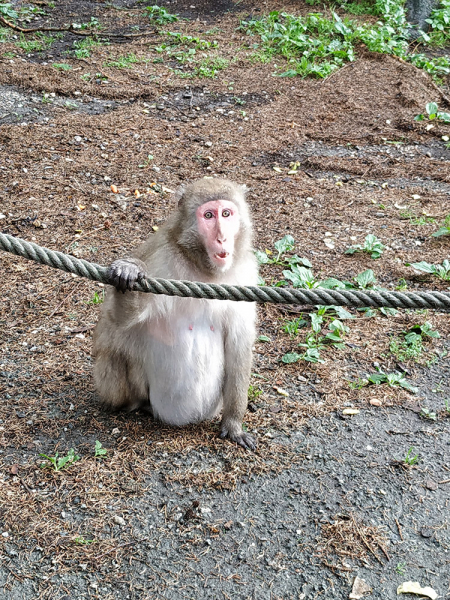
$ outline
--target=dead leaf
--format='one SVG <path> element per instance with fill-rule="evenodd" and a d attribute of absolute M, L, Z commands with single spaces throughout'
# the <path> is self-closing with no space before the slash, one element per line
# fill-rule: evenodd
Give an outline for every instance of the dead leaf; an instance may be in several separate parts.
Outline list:
<path fill-rule="evenodd" d="M 381 400 L 375 399 L 371 399 L 369 402 L 371 405 L 379 407 L 383 405 L 382 404 Z"/>
<path fill-rule="evenodd" d="M 434 491 L 438 489 L 438 484 L 432 480 L 427 480 L 425 484 L 425 487 L 429 490 Z"/>
<path fill-rule="evenodd" d="M 289 393 L 285 390 L 282 388 L 275 386 L 273 386 L 273 389 L 278 392 L 278 394 L 282 395 L 286 397 L 289 397 Z"/>
<path fill-rule="evenodd" d="M 372 588 L 362 579 L 356 576 L 353 586 L 352 591 L 348 597 L 353 600 L 358 600 L 366 595 L 371 594 Z"/>
<path fill-rule="evenodd" d="M 418 582 L 407 581 L 400 585 L 397 589 L 397 595 L 404 593 L 410 593 L 429 597 L 431 600 L 435 600 L 439 597 L 435 590 L 429 587 L 422 588 Z"/>
<path fill-rule="evenodd" d="M 18 473 L 18 466 L 17 464 L 13 464 L 11 467 L 10 471 L 12 475 L 17 475 Z"/>

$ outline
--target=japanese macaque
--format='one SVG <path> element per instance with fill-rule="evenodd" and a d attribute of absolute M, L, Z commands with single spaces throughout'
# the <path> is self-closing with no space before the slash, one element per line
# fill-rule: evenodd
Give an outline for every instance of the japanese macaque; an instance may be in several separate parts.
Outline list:
<path fill-rule="evenodd" d="M 137 280 L 145 276 L 160 278 L 244 285 L 257 285 L 257 265 L 252 249 L 252 228 L 244 187 L 223 179 L 203 179 L 183 187 L 177 194 L 178 208 L 165 224 L 128 258 L 117 260 L 110 266 L 110 278 L 117 289 L 107 294 L 94 335 L 95 381 L 97 389 L 105 404 L 113 408 L 147 408 L 156 419 L 171 425 L 180 426 L 209 419 L 222 412 L 220 436 L 229 438 L 244 448 L 255 449 L 256 438 L 242 430 L 242 422 L 246 408 L 255 332 L 256 308 L 255 303 L 173 297 L 129 291 Z"/>

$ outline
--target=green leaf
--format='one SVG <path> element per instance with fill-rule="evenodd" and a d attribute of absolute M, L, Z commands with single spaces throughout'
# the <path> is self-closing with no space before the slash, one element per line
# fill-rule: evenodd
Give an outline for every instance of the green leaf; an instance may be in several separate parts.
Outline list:
<path fill-rule="evenodd" d="M 266 264 L 270 263 L 270 260 L 266 253 L 258 250 L 257 249 L 254 253 L 256 257 L 259 264 Z"/>
<path fill-rule="evenodd" d="M 373 384 L 378 385 L 387 382 L 387 376 L 383 373 L 373 373 L 368 377 L 368 381 Z"/>
<path fill-rule="evenodd" d="M 405 389 L 406 389 L 412 393 L 415 394 L 418 392 L 418 388 L 409 383 L 407 380 L 403 378 L 404 379 L 399 380 L 399 385 Z"/>
<path fill-rule="evenodd" d="M 355 280 L 361 288 L 366 288 L 368 285 L 377 283 L 376 282 L 376 278 L 374 274 L 373 270 L 369 269 L 365 271 L 356 275 Z"/>
<path fill-rule="evenodd" d="M 302 358 L 307 361 L 309 362 L 318 363 L 322 363 L 326 362 L 324 360 L 320 358 L 320 353 L 318 348 L 309 348 L 305 353 Z"/>
<path fill-rule="evenodd" d="M 425 117 L 424 116 L 423 114 L 420 114 L 415 117 L 414 118 L 415 121 L 423 121 Z"/>
<path fill-rule="evenodd" d="M 292 251 L 295 245 L 295 241 L 293 237 L 290 235 L 286 235 L 281 239 L 276 242 L 275 242 L 274 246 L 280 255 L 281 254 Z"/>
<path fill-rule="evenodd" d="M 107 450 L 106 449 L 102 447 L 102 445 L 100 441 L 96 440 L 95 445 L 94 452 L 94 456 L 97 457 L 105 456 L 107 454 Z"/>
<path fill-rule="evenodd" d="M 286 354 L 281 358 L 282 362 L 286 364 L 290 364 L 298 362 L 302 357 L 302 355 L 294 352 L 295 353 L 290 353 Z"/>
<path fill-rule="evenodd" d="M 320 282 L 318 287 L 326 289 L 346 289 L 346 287 L 345 283 L 335 278 L 331 277 Z"/>
<path fill-rule="evenodd" d="M 353 319 L 356 317 L 353 315 L 343 307 L 339 306 L 332 306 L 334 307 L 329 307 L 334 309 L 337 315 L 340 319 Z"/>
<path fill-rule="evenodd" d="M 340 321 L 336 319 L 329 324 L 329 329 L 332 331 L 339 331 L 344 333 L 348 333 L 350 331 L 349 327 L 345 325 Z"/>
<path fill-rule="evenodd" d="M 287 279 L 291 281 L 294 287 L 306 288 L 311 287 L 315 281 L 313 273 L 311 269 L 297 265 L 293 265 L 290 270 L 283 270 L 283 276 Z"/>
<path fill-rule="evenodd" d="M 268 336 L 262 335 L 260 335 L 257 339 L 257 341 L 264 342 L 271 342 L 271 340 Z"/>
<path fill-rule="evenodd" d="M 439 332 L 433 329 L 432 325 L 428 322 L 425 322 L 420 328 L 422 334 L 428 337 L 436 338 L 440 338 L 441 337 Z"/>
<path fill-rule="evenodd" d="M 440 237 L 446 235 L 450 235 L 450 227 L 442 227 L 432 234 L 433 237 Z"/>
<path fill-rule="evenodd" d="M 323 317 L 316 314 L 317 313 L 313 313 L 309 316 L 311 316 L 311 326 L 313 331 L 317 333 L 320 332 L 322 323 L 323 323 Z"/>
<path fill-rule="evenodd" d="M 291 265 L 301 264 L 306 267 L 311 268 L 312 268 L 312 264 L 311 263 L 308 259 L 294 255 L 293 256 L 288 258 L 288 264 Z"/>
<path fill-rule="evenodd" d="M 450 122 L 450 113 L 442 112 L 438 112 L 437 114 L 437 118 L 444 121 L 445 122 Z"/>
<path fill-rule="evenodd" d="M 405 342 L 410 345 L 414 344 L 416 342 L 420 341 L 422 338 L 421 334 L 411 332 L 405 335 Z"/>
<path fill-rule="evenodd" d="M 386 316 L 394 316 L 398 314 L 398 310 L 394 308 L 388 307 L 383 307 L 379 309 L 381 313 L 385 315 Z"/>
<path fill-rule="evenodd" d="M 428 115 L 436 115 L 438 111 L 438 106 L 435 102 L 431 102 L 426 104 L 426 111 Z"/>
<path fill-rule="evenodd" d="M 424 271 L 424 272 L 433 274 L 436 273 L 436 269 L 435 265 L 423 261 L 416 263 L 406 263 L 406 266 L 410 266 L 418 270 Z"/>

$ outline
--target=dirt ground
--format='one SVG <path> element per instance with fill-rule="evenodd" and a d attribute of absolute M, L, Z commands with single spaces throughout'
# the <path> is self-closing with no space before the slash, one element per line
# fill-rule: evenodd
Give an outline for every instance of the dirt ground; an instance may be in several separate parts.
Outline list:
<path fill-rule="evenodd" d="M 354 310 L 344 350 L 325 350 L 325 364 L 283 364 L 280 358 L 304 341 L 306 328 L 294 340 L 282 330 L 285 323 L 313 309 L 271 305 L 259 307 L 259 333 L 270 340 L 256 343 L 252 386 L 263 394 L 251 396 L 245 425 L 259 437 L 258 450 L 252 454 L 217 438 L 218 421 L 182 429 L 164 427 L 141 414 L 103 414 L 92 382 L 91 335 L 98 316 L 102 286 L 1 253 L 2 299 L 0 306 L 0 596 L 6 599 L 304 599 L 348 599 L 356 576 L 367 581 L 372 599 L 394 600 L 398 584 L 410 580 L 433 587 L 441 598 L 450 596 L 450 378 L 448 314 L 424 311 L 368 316 Z M 448 112 L 449 81 L 439 90 L 424 72 L 393 58 L 359 50 L 358 59 L 323 81 L 274 77 L 274 65 L 251 61 L 253 39 L 238 30 L 239 20 L 276 9 L 306 13 L 312 8 L 302 2 L 171 1 L 164 6 L 187 19 L 163 28 L 219 42 L 204 54 L 230 61 L 215 77 L 190 77 L 193 66 L 164 58 L 155 50 L 165 38 L 144 16 L 144 4 L 131 1 L 38 3 L 47 14 L 29 18 L 28 28 L 99 19 L 111 36 L 86 58 L 75 58 L 73 44 L 83 38 L 68 32 L 41 51 L 18 49 L 19 32 L 12 32 L 0 43 L 0 230 L 104 265 L 127 253 L 165 220 L 171 209 L 171 191 L 186 180 L 219 175 L 247 184 L 256 231 L 255 247 L 264 251 L 288 233 L 296 239 L 295 253 L 310 260 L 317 279 L 333 277 L 349 281 L 365 269 L 373 269 L 380 286 L 394 290 L 402 279 L 409 289 L 449 290 L 448 283 L 406 265 L 413 262 L 440 263 L 449 256 L 450 237 L 431 238 L 450 211 L 450 152 L 441 136 L 450 135 L 450 125 L 413 121 L 431 100 Z M 389 351 L 390 341 L 411 327 L 429 321 L 442 337 L 429 341 L 419 363 L 401 360 Z M 420 390 L 415 395 L 399 387 L 350 385 L 376 371 L 401 372 Z M 362 244 L 367 233 L 374 233 L 387 248 L 377 261 L 364 254 L 344 255 L 349 245 Z M 65 456 L 72 447 L 80 459 L 62 471 L 43 468 L 40 454 Z M 261 274 L 269 285 L 283 279 L 280 266 L 261 266 Z M 419 461 L 410 467 L 403 460 L 410 449 Z M 108 453 L 94 457 L 97 439 Z M 346 407 L 360 409 L 353 417 L 342 413 Z"/>

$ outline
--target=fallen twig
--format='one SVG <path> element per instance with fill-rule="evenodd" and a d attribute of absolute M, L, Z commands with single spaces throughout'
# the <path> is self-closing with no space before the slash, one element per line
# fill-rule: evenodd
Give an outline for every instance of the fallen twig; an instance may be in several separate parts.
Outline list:
<path fill-rule="evenodd" d="M 46 27 L 30 28 L 24 28 L 17 25 L 6 20 L 4 17 L 0 16 L 0 23 L 18 32 L 26 34 L 41 32 L 68 32 L 82 37 L 97 36 L 101 35 L 105 37 L 128 38 L 142 37 L 144 36 L 154 34 L 155 30 L 130 34 L 124 33 L 101 32 L 85 31 L 81 31 L 77 29 L 71 24 L 67 26 Z"/>

